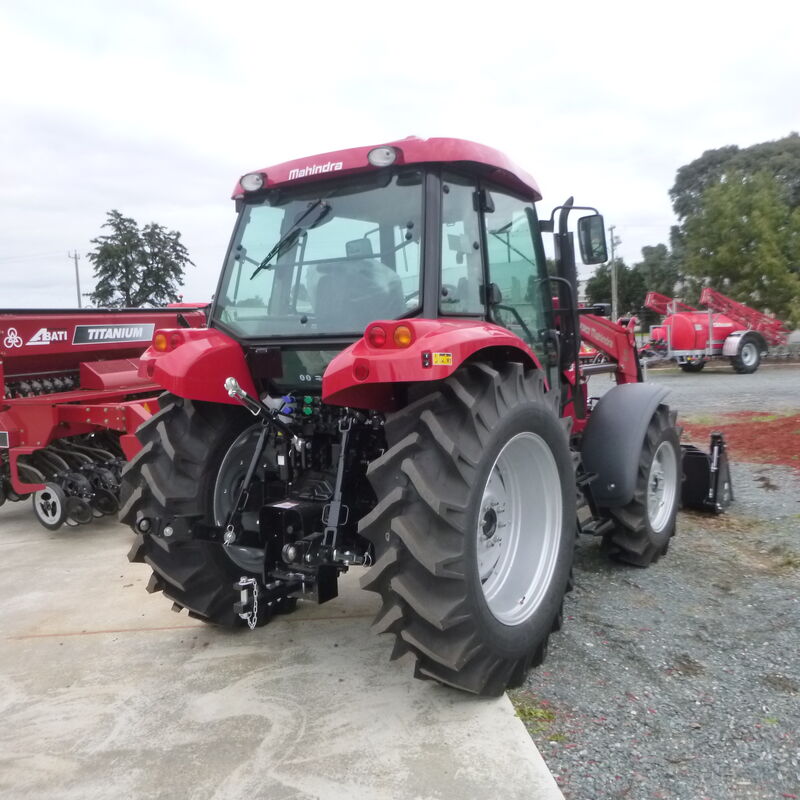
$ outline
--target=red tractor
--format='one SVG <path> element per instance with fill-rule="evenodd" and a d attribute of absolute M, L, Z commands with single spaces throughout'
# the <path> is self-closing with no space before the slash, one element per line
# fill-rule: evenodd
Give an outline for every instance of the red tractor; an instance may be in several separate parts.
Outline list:
<path fill-rule="evenodd" d="M 522 681 L 528 667 L 543 662 L 550 633 L 560 628 L 577 532 L 600 535 L 611 555 L 643 567 L 667 552 L 679 502 L 681 458 L 674 413 L 664 404 L 665 389 L 643 383 L 632 332 L 577 306 L 573 234 L 567 229 L 572 199 L 540 221 L 535 204 L 542 198 L 534 180 L 499 151 L 463 140 L 410 138 L 388 144 L 350 149 L 292 161 L 242 176 L 234 192 L 238 216 L 206 330 L 158 330 L 142 361 L 142 374 L 165 389 L 160 410 L 137 431 L 143 447 L 123 475 L 121 518 L 137 535 L 129 558 L 152 566 L 151 591 L 162 590 L 175 605 L 208 622 L 254 628 L 306 598 L 322 603 L 337 596 L 337 577 L 353 566 L 367 567 L 361 586 L 382 596 L 374 629 L 395 637 L 394 656 L 412 652 L 418 677 L 492 696 Z M 603 220 L 592 208 L 576 225 L 583 260 L 591 265 L 607 259 Z M 618 383 L 598 401 L 588 398 L 588 375 L 613 372 Z M 582 337 L 608 356 L 605 362 L 583 366 L 578 355 Z M 541 233 L 555 238 L 558 274 L 549 277 Z"/>

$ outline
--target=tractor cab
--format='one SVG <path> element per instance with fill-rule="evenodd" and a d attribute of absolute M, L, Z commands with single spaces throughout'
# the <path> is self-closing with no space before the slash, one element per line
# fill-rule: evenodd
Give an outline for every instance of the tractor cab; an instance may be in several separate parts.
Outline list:
<path fill-rule="evenodd" d="M 415 338 L 414 321 L 434 319 L 492 323 L 514 334 L 524 346 L 527 363 L 543 365 L 552 384 L 559 366 L 557 327 L 550 298 L 552 292 L 535 203 L 541 198 L 535 181 L 494 150 L 463 141 L 407 139 L 387 146 L 326 154 L 299 168 L 292 162 L 245 175 L 235 189 L 238 217 L 211 314 L 211 324 L 249 348 L 279 347 L 283 364 L 280 378 L 259 375 L 275 389 L 322 389 L 322 374 L 339 351 L 361 338 L 371 322 L 404 320 L 412 334 L 402 341 L 410 347 Z M 581 245 L 589 264 L 605 259 L 605 240 L 601 216 L 596 215 L 581 221 Z"/>

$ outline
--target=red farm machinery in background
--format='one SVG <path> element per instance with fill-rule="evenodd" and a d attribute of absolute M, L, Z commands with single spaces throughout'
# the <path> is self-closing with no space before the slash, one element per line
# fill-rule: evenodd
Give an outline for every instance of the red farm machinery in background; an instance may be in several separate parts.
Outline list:
<path fill-rule="evenodd" d="M 156 327 L 198 328 L 205 325 L 205 315 L 200 306 L 181 305 L 164 309 L 140 310 L 0 310 L 0 504 L 32 497 L 36 518 L 49 529 L 89 522 L 93 517 L 117 513 L 121 466 L 141 448 L 133 432 L 157 407 L 158 385 L 138 375 L 139 357 L 151 341 Z"/>
<path fill-rule="evenodd" d="M 643 348 L 642 355 L 654 358 L 674 359 L 684 372 L 700 372 L 710 359 L 728 358 L 736 373 L 746 374 L 755 372 L 769 349 L 786 347 L 789 331 L 781 321 L 736 301 L 707 286 L 702 292 L 699 303 L 707 310 L 699 309 L 655 292 L 648 292 L 644 306 L 665 316 L 661 324 L 650 329 L 650 342 Z"/>

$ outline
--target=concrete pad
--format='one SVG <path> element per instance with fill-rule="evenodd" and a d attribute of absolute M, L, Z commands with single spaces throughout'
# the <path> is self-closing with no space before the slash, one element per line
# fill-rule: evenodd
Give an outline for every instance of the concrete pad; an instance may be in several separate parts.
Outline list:
<path fill-rule="evenodd" d="M 563 797 L 507 697 L 483 700 L 412 678 L 410 657 L 390 663 L 391 641 L 370 632 L 376 597 L 358 589 L 356 570 L 340 582 L 341 597 L 323 606 L 301 605 L 298 611 L 252 633 L 223 631 L 172 613 L 164 596 L 145 594 L 150 569 L 125 559 L 131 537 L 126 529 L 109 521 L 49 533 L 33 520 L 29 502 L 4 505 L 0 518 L 0 797 L 17 798 L 267 798 L 271 800 L 435 798 L 531 800 Z"/>

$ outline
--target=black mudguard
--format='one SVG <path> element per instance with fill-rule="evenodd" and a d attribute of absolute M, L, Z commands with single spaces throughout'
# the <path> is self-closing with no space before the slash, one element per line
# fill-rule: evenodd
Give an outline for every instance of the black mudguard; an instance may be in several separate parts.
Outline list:
<path fill-rule="evenodd" d="M 583 464 L 587 472 L 596 474 L 597 478 L 591 484 L 592 495 L 600 508 L 624 507 L 632 500 L 636 483 L 638 464 L 648 426 L 653 415 L 668 392 L 666 388 L 647 383 L 620 384 L 608 391 L 594 407 L 584 432 L 581 448 Z"/>

